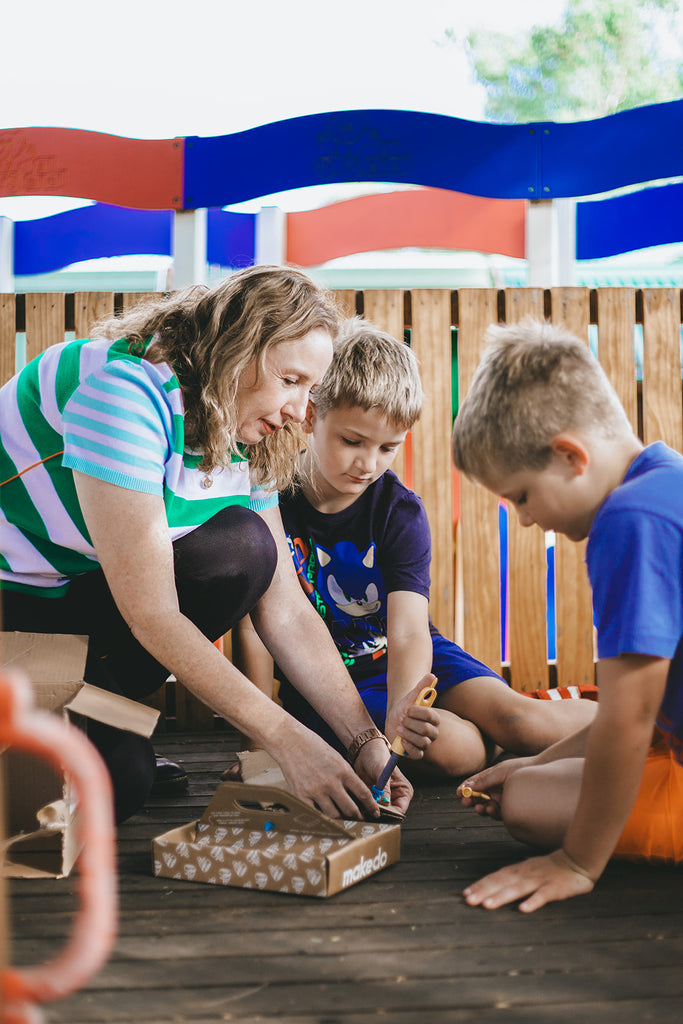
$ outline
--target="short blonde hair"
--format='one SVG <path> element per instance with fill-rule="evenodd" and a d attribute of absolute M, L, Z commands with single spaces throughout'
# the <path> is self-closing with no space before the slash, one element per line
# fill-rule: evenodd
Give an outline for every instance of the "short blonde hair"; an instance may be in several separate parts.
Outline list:
<path fill-rule="evenodd" d="M 380 330 L 362 317 L 352 317 L 343 322 L 335 347 L 334 357 L 321 382 L 311 396 L 319 416 L 324 417 L 330 410 L 342 407 L 359 407 L 366 411 L 375 408 L 400 429 L 410 429 L 420 416 L 423 400 L 423 395 L 417 360 L 407 344 Z"/>
<path fill-rule="evenodd" d="M 334 341 L 339 325 L 339 315 L 331 294 L 295 268 L 260 265 L 241 270 L 214 286 L 194 286 L 144 302 L 121 317 L 106 319 L 95 325 L 92 336 L 111 339 L 126 338 L 132 352 L 144 350 L 145 340 L 154 336 L 154 342 L 144 355 L 149 361 L 171 365 L 179 381 L 183 395 L 186 443 L 203 453 L 202 468 L 209 470 L 230 461 L 231 454 L 237 452 L 236 391 L 242 374 L 255 364 L 259 382 L 268 350 L 281 342 L 297 340 L 315 328 L 327 331 Z M 300 424 L 290 423 L 249 448 L 249 462 L 254 481 L 284 488 L 291 482 L 300 450 L 306 443 Z"/>
<path fill-rule="evenodd" d="M 511 473 L 526 469 L 537 470 L 545 468 L 550 461 L 552 440 L 564 430 L 585 428 L 605 438 L 622 438 L 633 434 L 631 426 L 611 384 L 587 346 L 563 327 L 528 318 L 514 325 L 491 325 L 486 334 L 487 347 L 456 418 L 453 431 L 453 456 L 456 467 L 472 478 L 482 478 L 492 471 Z"/>

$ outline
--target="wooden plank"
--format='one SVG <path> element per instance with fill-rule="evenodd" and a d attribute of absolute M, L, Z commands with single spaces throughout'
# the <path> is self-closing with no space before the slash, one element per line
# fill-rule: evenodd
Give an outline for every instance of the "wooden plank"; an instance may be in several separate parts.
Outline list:
<path fill-rule="evenodd" d="M 462 621 L 462 634 L 455 637 L 462 647 L 497 672 L 501 671 L 501 658 L 500 549 L 498 516 L 499 502 L 494 494 L 462 477 L 461 482 L 461 506 L 456 555 L 458 566 L 458 575 L 462 580 L 458 619 Z M 465 397 L 484 346 L 483 338 L 487 327 L 497 319 L 497 293 L 495 289 L 463 289 L 459 291 L 458 358 L 459 390 L 461 402 Z"/>
<path fill-rule="evenodd" d="M 27 363 L 52 345 L 64 342 L 65 338 L 65 293 L 43 293 L 41 294 L 27 294 L 25 298 L 26 304 L 26 357 Z"/>
<path fill-rule="evenodd" d="M 3 293 L 0 297 L 0 386 L 7 382 L 16 373 L 16 295 Z"/>
<path fill-rule="evenodd" d="M 177 681 L 174 681 L 176 726 L 180 730 L 187 730 L 212 731 L 214 726 L 214 712 Z"/>
<path fill-rule="evenodd" d="M 636 364 L 634 342 L 635 308 L 635 288 L 599 288 L 597 294 L 598 348 L 599 361 L 615 390 L 635 433 L 638 429 Z"/>
<path fill-rule="evenodd" d="M 555 538 L 555 568 L 557 679 L 558 686 L 576 685 L 593 683 L 595 679 L 595 661 L 591 590 L 585 565 L 586 542 L 575 543 L 559 533 Z M 587 288 L 553 288 L 551 292 L 552 321 L 564 324 L 570 332 L 588 344 L 590 317 L 590 296 Z"/>
<path fill-rule="evenodd" d="M 160 299 L 164 293 L 156 292 L 130 292 L 128 293 L 122 293 L 122 312 L 128 312 L 136 306 L 144 303 L 153 298 Z"/>
<path fill-rule="evenodd" d="M 356 316 L 356 291 L 339 289 L 333 291 L 335 301 L 340 313 L 344 317 Z"/>
<path fill-rule="evenodd" d="M 108 292 L 81 292 L 74 295 L 75 334 L 77 339 L 91 337 L 91 329 L 94 322 L 102 317 L 110 317 L 114 315 L 114 293 Z"/>
<path fill-rule="evenodd" d="M 402 830 L 401 861 L 328 901 L 151 877 L 150 839 L 175 824 L 197 820 L 220 776 L 225 750 L 237 748 L 234 730 L 216 735 L 169 733 L 159 739 L 157 750 L 189 769 L 189 792 L 172 802 L 158 797 L 118 830 L 120 921 L 115 950 L 108 963 L 83 988 L 46 1009 L 50 1021 L 77 1024 L 183 1020 L 203 1024 L 223 1018 L 254 1024 L 260 1019 L 288 1024 L 369 1024 L 383 1016 L 397 1024 L 476 1022 L 494 1024 L 503 1017 L 515 1022 L 570 1024 L 578 1017 L 603 1024 L 640 1024 L 645 1020 L 668 1022 L 678 1019 L 683 983 L 680 970 L 683 873 L 659 871 L 629 864 L 611 864 L 590 896 L 549 905 L 531 918 L 510 907 L 495 913 L 477 912 L 463 903 L 462 887 L 473 879 L 526 855 L 524 849 L 507 836 L 501 823 L 482 819 L 453 802 L 444 817 L 445 785 L 422 784 Z M 11 880 L 14 963 L 31 964 L 52 960 L 72 928 L 77 897 L 71 880 Z M 190 758 L 199 749 L 211 758 L 212 776 L 202 761 Z"/>
<path fill-rule="evenodd" d="M 660 439 L 679 452 L 683 449 L 683 418 L 681 386 L 680 292 L 676 289 L 645 289 L 643 293 L 643 429 L 645 445 Z"/>
<path fill-rule="evenodd" d="M 528 692 L 538 688 L 547 688 L 549 679 L 548 674 L 546 618 L 546 551 L 544 535 L 537 529 L 521 528 L 516 514 L 511 510 L 508 519 L 508 551 L 509 581 L 508 600 L 510 676 L 512 685 L 516 690 Z M 508 289 L 505 293 L 506 323 L 517 322 L 527 316 L 543 319 L 543 290 L 535 289 Z"/>
<path fill-rule="evenodd" d="M 451 375 L 451 319 L 450 292 L 443 290 L 417 290 L 412 293 L 412 348 L 420 363 L 423 379 L 427 381 L 427 397 L 422 415 L 413 431 L 414 487 L 424 502 L 430 524 L 433 550 L 437 555 L 432 558 L 431 573 L 432 578 L 430 610 L 435 626 L 448 638 L 453 639 L 454 625 L 453 520 L 452 501 L 450 438 L 452 418 Z"/>
<path fill-rule="evenodd" d="M 403 290 L 381 290 L 367 290 L 363 293 L 364 309 L 364 316 L 377 327 L 397 339 L 403 341 L 404 337 L 404 303 Z M 392 464 L 391 468 L 403 482 L 410 486 L 406 478 L 406 445 L 402 445 L 399 450 Z M 412 480 L 412 464 L 410 467 Z"/>

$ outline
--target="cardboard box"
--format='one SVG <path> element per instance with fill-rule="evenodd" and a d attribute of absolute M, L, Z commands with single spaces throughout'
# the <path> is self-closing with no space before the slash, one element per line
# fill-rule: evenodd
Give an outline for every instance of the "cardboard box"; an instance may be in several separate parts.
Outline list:
<path fill-rule="evenodd" d="M 46 762 L 11 748 L 2 753 L 6 800 L 5 841 L 3 845 L 3 874 L 8 877 L 64 877 L 70 873 L 80 849 L 77 834 L 78 807 L 74 805 L 68 782 L 61 773 Z M 0 633 L 0 659 L 3 666 L 21 669 L 31 681 L 35 707 L 55 713 L 86 731 L 88 720 L 94 720 L 146 736 L 151 736 L 158 719 L 158 711 L 121 696 L 106 692 L 83 681 L 88 639 L 81 636 L 17 633 Z"/>
<path fill-rule="evenodd" d="M 201 819 L 163 834 L 153 841 L 154 875 L 178 879 L 320 897 L 330 896 L 376 873 L 400 858 L 400 825 L 359 821 L 339 821 L 328 818 L 279 786 L 227 782 L 220 785 Z"/>

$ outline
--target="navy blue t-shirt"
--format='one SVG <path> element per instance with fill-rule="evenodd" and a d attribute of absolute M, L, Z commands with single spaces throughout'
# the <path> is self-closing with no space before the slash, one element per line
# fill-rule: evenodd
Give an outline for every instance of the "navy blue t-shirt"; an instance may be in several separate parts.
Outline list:
<path fill-rule="evenodd" d="M 387 594 L 396 591 L 416 592 L 429 599 L 431 544 L 428 520 L 421 498 L 402 484 L 393 472 L 387 471 L 345 510 L 337 513 L 322 513 L 312 507 L 301 491 L 280 496 L 280 510 L 295 566 L 303 588 L 325 622 L 355 683 L 386 670 L 387 628 Z"/>
<path fill-rule="evenodd" d="M 592 589 L 599 658 L 612 658 L 626 652 L 671 659 L 666 688 L 657 723 L 669 742 L 678 761 L 683 763 L 683 458 L 660 441 L 644 449 L 633 462 L 620 485 L 607 498 L 598 510 L 589 534 L 586 557 Z"/>

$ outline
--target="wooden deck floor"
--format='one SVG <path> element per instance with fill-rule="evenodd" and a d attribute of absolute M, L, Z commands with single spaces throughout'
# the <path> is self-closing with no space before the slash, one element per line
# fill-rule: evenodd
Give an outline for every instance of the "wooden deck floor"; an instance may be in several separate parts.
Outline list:
<path fill-rule="evenodd" d="M 593 894 L 525 916 L 512 907 L 491 913 L 466 907 L 459 893 L 464 885 L 479 875 L 520 857 L 524 849 L 506 836 L 502 826 L 460 809 L 451 784 L 418 789 L 402 833 L 401 862 L 328 901 L 157 879 L 151 873 L 151 837 L 200 815 L 219 781 L 226 751 L 235 748 L 231 734 L 166 735 L 156 745 L 158 751 L 184 763 L 192 777 L 186 797 L 156 801 L 120 829 L 119 855 L 121 915 L 118 943 L 108 964 L 84 990 L 46 1009 L 46 1021 L 67 1024 L 130 1022 L 277 1022 L 281 1024 L 412 1024 L 462 1022 L 481 1024 L 594 1024 L 677 1024 L 683 1017 L 683 871 L 612 865 Z M 17 965 L 53 958 L 67 930 L 74 905 L 72 880 L 11 882 L 12 960 Z"/>

